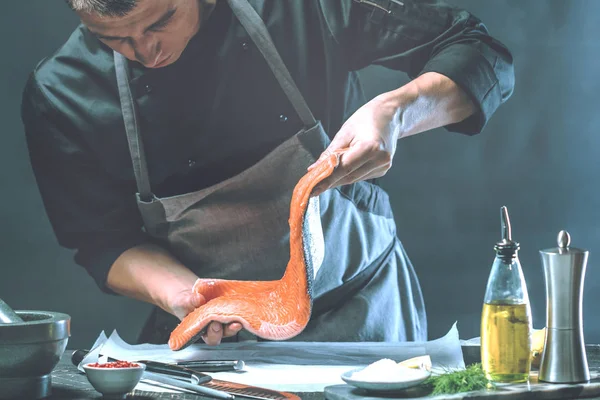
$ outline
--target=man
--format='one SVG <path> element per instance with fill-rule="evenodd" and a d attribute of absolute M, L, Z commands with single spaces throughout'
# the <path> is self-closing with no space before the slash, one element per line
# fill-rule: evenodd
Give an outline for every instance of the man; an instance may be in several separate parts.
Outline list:
<path fill-rule="evenodd" d="M 39 64 L 25 87 L 22 112 L 32 163 L 45 206 L 60 244 L 76 250 L 75 261 L 85 268 L 104 292 L 122 294 L 157 306 L 140 337 L 140 341 L 164 343 L 176 323 L 205 300 L 191 289 L 199 277 L 269 281 L 281 277 L 289 254 L 287 224 L 289 200 L 294 185 L 321 154 L 347 147 L 335 172 L 314 190 L 319 201 L 326 256 L 313 282 L 314 308 L 310 323 L 296 340 L 426 340 L 425 310 L 418 280 L 397 236 L 387 195 L 374 181 L 390 169 L 398 139 L 439 127 L 466 134 L 477 134 L 514 89 L 511 52 L 491 36 L 473 15 L 434 0 L 306 0 L 66 0 L 82 22 L 62 48 Z M 373 64 L 407 72 L 413 81 L 366 101 L 355 71 Z M 213 322 L 202 338 L 209 344 L 219 344 L 224 337 L 243 336 L 239 322 L 224 326 Z M 274 46 L 259 32 L 266 26 Z"/>

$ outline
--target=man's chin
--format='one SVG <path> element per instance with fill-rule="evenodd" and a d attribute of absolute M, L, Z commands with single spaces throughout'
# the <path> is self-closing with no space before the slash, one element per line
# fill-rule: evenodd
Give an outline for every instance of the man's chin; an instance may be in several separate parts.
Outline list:
<path fill-rule="evenodd" d="M 151 66 L 145 66 L 148 68 L 154 69 L 166 67 L 166 66 L 170 65 L 176 61 L 179 58 L 172 55 L 174 54 L 172 54 L 164 58 L 155 64 Z"/>

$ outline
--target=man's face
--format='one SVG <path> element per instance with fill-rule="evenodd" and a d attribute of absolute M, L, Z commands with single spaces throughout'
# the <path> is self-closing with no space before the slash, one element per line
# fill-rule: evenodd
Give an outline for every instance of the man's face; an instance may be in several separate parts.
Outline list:
<path fill-rule="evenodd" d="M 104 43 L 130 60 L 138 62 L 149 68 L 157 68 L 166 66 L 175 62 L 182 54 L 189 41 L 198 31 L 201 25 L 212 9 L 215 0 L 138 0 L 138 4 L 126 16 L 110 17 L 104 17 L 93 14 L 78 13 L 84 25 Z"/>

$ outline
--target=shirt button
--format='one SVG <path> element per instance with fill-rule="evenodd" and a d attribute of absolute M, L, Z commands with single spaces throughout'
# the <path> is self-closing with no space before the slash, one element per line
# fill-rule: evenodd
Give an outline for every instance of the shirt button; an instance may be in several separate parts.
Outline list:
<path fill-rule="evenodd" d="M 146 84 L 144 87 L 146 93 L 148 93 L 152 92 L 152 86 L 150 84 Z"/>
<path fill-rule="evenodd" d="M 279 121 L 282 122 L 287 122 L 288 118 L 286 115 L 282 114 L 279 117 Z"/>
<path fill-rule="evenodd" d="M 241 42 L 241 46 L 244 51 L 248 50 L 249 48 L 249 46 L 247 42 L 243 42 L 242 44 Z"/>
<path fill-rule="evenodd" d="M 191 159 L 189 160 L 188 161 L 188 165 L 190 168 L 194 167 L 196 163 L 195 160 Z"/>

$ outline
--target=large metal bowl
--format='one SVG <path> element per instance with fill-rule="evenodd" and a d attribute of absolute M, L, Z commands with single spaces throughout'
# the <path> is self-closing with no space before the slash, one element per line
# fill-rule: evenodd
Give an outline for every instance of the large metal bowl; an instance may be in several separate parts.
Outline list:
<path fill-rule="evenodd" d="M 25 322 L 21 323 L 0 324 L 0 389 L 0 399 L 26 398 L 37 399 L 46 397 L 51 394 L 51 373 L 59 361 L 66 348 L 70 332 L 70 316 L 66 314 L 46 311 L 28 311 L 15 311 Z"/>

